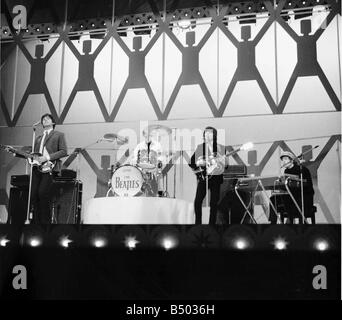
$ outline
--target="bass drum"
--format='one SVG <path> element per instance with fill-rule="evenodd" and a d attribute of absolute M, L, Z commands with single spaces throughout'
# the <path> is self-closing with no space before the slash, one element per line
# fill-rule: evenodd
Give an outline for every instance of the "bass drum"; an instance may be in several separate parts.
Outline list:
<path fill-rule="evenodd" d="M 137 167 L 130 165 L 123 165 L 114 171 L 111 181 L 111 188 L 115 195 L 125 197 L 130 197 L 138 195 L 142 193 L 143 186 L 144 184 L 144 180 L 142 172 Z"/>

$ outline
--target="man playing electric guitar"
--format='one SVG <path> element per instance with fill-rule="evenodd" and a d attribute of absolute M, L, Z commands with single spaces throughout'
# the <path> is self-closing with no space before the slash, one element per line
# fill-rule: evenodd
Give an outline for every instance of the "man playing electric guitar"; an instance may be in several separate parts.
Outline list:
<path fill-rule="evenodd" d="M 217 130 L 212 127 L 206 127 L 203 133 L 204 142 L 202 144 L 198 145 L 192 157 L 189 165 L 196 173 L 198 182 L 194 204 L 195 212 L 195 224 L 202 224 L 202 203 L 206 195 L 208 188 L 210 191 L 210 211 L 209 224 L 216 224 L 217 209 L 220 195 L 220 188 L 223 181 L 223 172 L 226 164 L 225 151 L 225 147 L 221 145 L 217 144 Z"/>
<path fill-rule="evenodd" d="M 50 224 L 51 220 L 51 195 L 53 180 L 53 175 L 57 175 L 61 169 L 61 158 L 67 156 L 67 147 L 64 135 L 63 133 L 54 130 L 55 126 L 55 122 L 51 114 L 44 114 L 41 118 L 41 123 L 44 130 L 43 134 L 36 138 L 34 146 L 34 154 L 42 154 L 33 159 L 34 164 L 32 171 L 31 208 L 33 211 L 33 219 L 34 223 Z M 28 158 L 28 157 L 18 153 L 15 156 Z"/>

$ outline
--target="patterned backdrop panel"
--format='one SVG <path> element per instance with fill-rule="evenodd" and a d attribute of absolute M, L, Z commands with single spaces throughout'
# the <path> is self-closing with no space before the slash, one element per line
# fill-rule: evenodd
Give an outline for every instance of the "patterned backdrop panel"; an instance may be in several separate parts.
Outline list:
<path fill-rule="evenodd" d="M 329 12 L 315 12 L 312 16 L 299 19 L 285 19 L 279 14 L 287 3 L 281 0 L 276 8 L 271 2 L 265 2 L 268 13 L 259 13 L 254 23 L 242 24 L 232 18 L 228 23 L 224 20 L 231 7 L 223 5 L 219 11 L 212 10 L 209 17 L 198 22 L 194 28 L 170 27 L 171 13 L 164 20 L 156 13 L 156 28 L 148 35 L 138 35 L 128 29 L 125 35 L 118 32 L 120 17 L 113 24 L 107 23 L 108 31 L 103 39 L 94 39 L 85 33 L 76 41 L 68 35 L 69 30 L 60 30 L 48 41 L 22 39 L 22 34 L 14 35 L 13 42 L 6 45 L 6 56 L 2 58 L 1 74 L 0 143 L 20 146 L 31 145 L 32 126 L 45 111 L 52 113 L 58 124 L 58 129 L 66 134 L 70 154 L 65 161 L 65 167 L 77 170 L 84 185 L 83 201 L 105 194 L 108 180 L 108 168 L 117 162 L 125 163 L 134 146 L 141 140 L 141 132 L 147 121 L 157 122 L 171 127 L 177 137 L 182 129 L 201 131 L 206 125 L 212 125 L 223 131 L 221 143 L 234 148 L 247 141 L 255 141 L 255 150 L 239 154 L 230 159 L 231 163 L 246 164 L 250 174 L 280 174 L 279 154 L 281 150 L 291 150 L 297 154 L 313 146 L 319 145 L 306 160 L 314 179 L 319 222 L 338 222 L 340 218 L 340 151 L 341 131 L 340 114 L 341 79 L 338 49 L 341 18 L 337 1 L 329 0 Z M 167 185 L 171 195 L 193 202 L 196 183 L 195 177 L 187 165 L 196 144 L 188 143 L 174 147 L 168 145 L 177 164 L 165 167 L 164 173 L 168 178 Z M 10 175 L 24 173 L 27 168 L 24 163 L 0 152 L 1 172 L 0 201 L 2 217 L 7 213 Z M 104 134 L 116 132 L 129 137 L 129 144 L 117 150 L 105 143 L 95 144 Z"/>

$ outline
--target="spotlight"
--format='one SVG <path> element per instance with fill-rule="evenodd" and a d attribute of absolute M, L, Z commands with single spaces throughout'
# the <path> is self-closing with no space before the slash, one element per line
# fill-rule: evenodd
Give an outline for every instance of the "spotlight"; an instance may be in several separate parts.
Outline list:
<path fill-rule="evenodd" d="M 82 23 L 80 26 L 81 29 L 84 27 Z"/>
<path fill-rule="evenodd" d="M 33 237 L 31 238 L 30 238 L 28 242 L 31 247 L 37 247 L 41 245 L 42 243 L 41 239 L 38 237 Z"/>
<path fill-rule="evenodd" d="M 130 250 L 131 250 L 135 249 L 138 243 L 140 243 L 137 239 L 136 241 L 136 237 L 134 236 L 129 235 L 129 236 L 125 238 L 124 242 L 126 247 Z"/>
<path fill-rule="evenodd" d="M 241 250 L 247 249 L 249 246 L 249 242 L 244 238 L 237 238 L 234 242 L 234 244 L 233 244 L 236 249 Z"/>
<path fill-rule="evenodd" d="M 63 236 L 59 239 L 59 243 L 62 247 L 67 248 L 70 246 L 68 245 L 74 241 L 70 239 L 69 240 L 69 236 Z"/>
<path fill-rule="evenodd" d="M 36 28 L 36 31 L 39 32 L 41 30 L 38 28 Z"/>
<path fill-rule="evenodd" d="M 92 241 L 92 242 L 94 246 L 98 248 L 103 247 L 105 247 L 107 244 L 107 240 L 104 238 L 97 238 Z"/>
<path fill-rule="evenodd" d="M 0 245 L 1 247 L 5 247 L 8 242 L 9 242 L 11 241 L 6 238 L 8 236 L 2 236 L 4 237 L 0 238 Z"/>
<path fill-rule="evenodd" d="M 2 32 L 6 35 L 8 33 L 7 30 L 4 30 L 4 32 Z"/>
<path fill-rule="evenodd" d="M 93 23 L 92 22 L 91 27 L 95 27 L 95 24 Z"/>
<path fill-rule="evenodd" d="M 52 29 L 49 27 L 47 27 L 47 30 L 50 31 Z"/>
<path fill-rule="evenodd" d="M 177 245 L 177 241 L 174 237 L 168 236 L 164 237 L 161 241 L 161 243 L 162 247 L 166 250 L 169 250 L 176 247 Z"/>
<path fill-rule="evenodd" d="M 323 239 L 319 239 L 314 242 L 314 248 L 317 250 L 321 251 L 325 251 L 329 249 L 329 245 L 328 241 L 327 241 Z"/>
<path fill-rule="evenodd" d="M 278 237 L 278 238 L 274 240 L 273 244 L 275 249 L 278 250 L 285 250 L 287 248 L 288 242 L 286 242 L 286 240 L 280 237 Z"/>

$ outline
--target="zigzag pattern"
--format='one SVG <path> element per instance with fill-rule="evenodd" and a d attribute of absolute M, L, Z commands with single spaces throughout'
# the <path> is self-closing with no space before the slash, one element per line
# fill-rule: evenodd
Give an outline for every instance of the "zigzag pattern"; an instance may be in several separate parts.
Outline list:
<path fill-rule="evenodd" d="M 22 35 L 13 34 L 14 44 L 19 47 L 31 66 L 31 78 L 12 120 L 1 91 L 1 108 L 8 127 L 16 126 L 28 98 L 32 94 L 44 94 L 50 111 L 54 116 L 57 123 L 62 124 L 66 117 L 77 93 L 81 91 L 93 91 L 105 122 L 114 122 L 128 89 L 135 88 L 144 88 L 158 120 L 167 120 L 181 86 L 192 84 L 199 84 L 213 117 L 222 117 L 237 83 L 241 81 L 256 80 L 267 102 L 268 107 L 273 114 L 282 114 L 298 77 L 305 76 L 318 76 L 336 111 L 341 111 L 341 103 L 324 73 L 317 60 L 316 43 L 323 33 L 325 29 L 339 12 L 338 2 L 329 0 L 330 12 L 314 35 L 308 35 L 307 28 L 311 28 L 306 23 L 302 29 L 303 36 L 298 36 L 284 20 L 280 14 L 287 1 L 281 0 L 275 8 L 269 0 L 265 2 L 269 15 L 266 22 L 253 40 L 249 42 L 250 34 L 250 26 L 245 26 L 241 28 L 243 41 L 239 42 L 222 21 L 227 12 L 228 6 L 223 7 L 218 15 L 214 9 L 210 10 L 212 19 L 211 25 L 197 46 L 193 46 L 191 42 L 185 48 L 169 27 L 172 16 L 168 15 L 164 21 L 155 6 L 152 5 L 158 24 L 158 29 L 143 51 L 139 51 L 139 47 L 132 52 L 121 38 L 117 29 L 121 22 L 118 18 L 112 26 L 107 20 L 108 32 L 93 54 L 89 54 L 91 42 L 84 44 L 84 55 L 80 54 L 68 36 L 69 29 L 58 31 L 59 37 L 45 57 L 41 58 L 42 54 L 33 59 L 23 44 Z M 278 104 L 273 99 L 255 63 L 255 48 L 270 27 L 276 20 L 296 43 L 298 60 L 282 97 Z M 199 53 L 210 37 L 217 29 L 221 30 L 226 37 L 237 49 L 238 61 L 237 68 L 220 105 L 216 106 L 202 77 L 199 70 Z M 183 69 L 163 112 L 159 106 L 146 76 L 144 68 L 146 56 L 158 40 L 163 34 L 167 35 L 182 54 L 183 64 Z M 129 74 L 111 113 L 108 112 L 94 77 L 94 64 L 98 55 L 112 37 L 128 57 L 130 66 L 141 65 L 135 69 L 130 67 Z M 62 42 L 66 44 L 79 62 L 79 77 L 70 94 L 60 116 L 58 114 L 45 81 L 45 71 L 47 63 Z M 184 69 L 184 65 L 191 66 Z"/>

